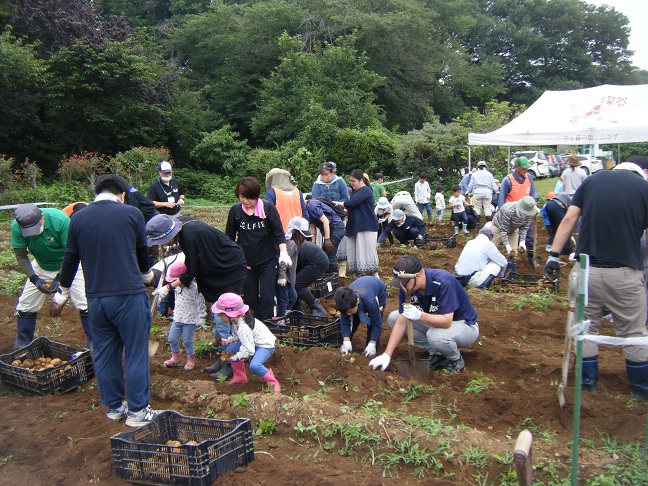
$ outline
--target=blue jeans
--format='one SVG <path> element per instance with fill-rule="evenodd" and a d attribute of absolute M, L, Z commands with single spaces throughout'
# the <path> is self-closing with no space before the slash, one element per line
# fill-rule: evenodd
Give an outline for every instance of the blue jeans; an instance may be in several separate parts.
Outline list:
<path fill-rule="evenodd" d="M 285 288 L 277 285 L 275 290 L 277 303 L 276 308 L 276 316 L 283 317 L 288 309 L 292 309 L 293 306 L 297 300 L 297 294 L 293 284 L 287 281 Z"/>
<path fill-rule="evenodd" d="M 148 356 L 148 345 L 151 323 L 151 315 L 149 297 L 145 291 L 138 294 L 103 297 L 88 297 L 88 307 L 94 342 L 94 366 L 102 403 L 109 408 L 119 408 L 125 396 L 125 387 L 128 391 L 128 410 L 138 411 L 148 406 L 150 397 L 150 382 Z M 124 369 L 122 372 L 122 356 L 125 352 Z"/>
<path fill-rule="evenodd" d="M 452 217 L 453 219 L 455 228 L 459 228 L 460 224 L 463 223 L 464 229 L 465 230 L 467 229 L 468 223 L 468 219 L 466 211 L 463 211 L 459 213 L 453 213 Z"/>
<path fill-rule="evenodd" d="M 328 273 L 337 272 L 337 258 L 336 256 L 337 250 L 341 241 L 345 235 L 345 228 L 344 224 L 341 220 L 340 222 L 330 224 L 330 239 L 334 246 L 334 250 L 332 253 L 328 253 L 327 255 L 329 259 L 329 265 L 327 271 Z"/>
<path fill-rule="evenodd" d="M 274 352 L 275 348 L 265 348 L 257 346 L 255 348 L 255 353 L 251 359 L 249 366 L 250 370 L 251 371 L 261 377 L 265 376 L 269 370 L 263 365 Z M 241 346 L 240 340 L 227 346 L 224 350 L 234 354 L 238 352 Z"/>
<path fill-rule="evenodd" d="M 422 215 L 424 213 L 424 209 L 426 211 L 428 216 L 432 216 L 431 203 L 429 202 L 425 203 L 417 203 L 418 208 Z"/>
<path fill-rule="evenodd" d="M 168 340 L 172 352 L 180 352 L 179 338 L 181 334 L 185 349 L 186 355 L 193 355 L 195 350 L 194 347 L 194 336 L 196 325 L 194 324 L 187 324 L 173 320 L 168 336 Z"/>

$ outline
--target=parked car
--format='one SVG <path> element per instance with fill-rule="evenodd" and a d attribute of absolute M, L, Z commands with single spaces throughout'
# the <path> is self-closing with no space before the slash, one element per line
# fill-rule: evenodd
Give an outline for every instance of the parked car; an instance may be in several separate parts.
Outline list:
<path fill-rule="evenodd" d="M 516 158 L 522 156 L 526 157 L 532 165 L 528 171 L 532 175 L 534 179 L 546 178 L 550 176 L 549 169 L 544 151 L 522 151 L 514 153 L 510 161 L 511 167 L 514 167 Z"/>
<path fill-rule="evenodd" d="M 594 173 L 605 168 L 602 161 L 596 157 L 588 154 L 587 155 L 575 154 L 582 163 L 581 168 L 589 175 Z M 566 161 L 569 158 L 570 154 L 564 154 L 563 157 Z"/>
<path fill-rule="evenodd" d="M 559 177 L 564 170 L 564 162 L 563 158 L 559 155 L 547 154 L 547 161 L 550 174 L 550 177 Z"/>

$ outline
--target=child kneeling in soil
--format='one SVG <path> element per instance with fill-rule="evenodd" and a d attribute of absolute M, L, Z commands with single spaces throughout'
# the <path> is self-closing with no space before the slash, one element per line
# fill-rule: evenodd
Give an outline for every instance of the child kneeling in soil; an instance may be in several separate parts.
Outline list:
<path fill-rule="evenodd" d="M 179 339 L 181 334 L 187 356 L 187 360 L 183 370 L 189 371 L 194 369 L 195 363 L 194 333 L 197 325 L 205 322 L 206 312 L 206 306 L 203 296 L 199 292 L 194 279 L 188 288 L 181 285 L 172 285 L 177 279 L 185 273 L 187 269 L 183 261 L 172 264 L 165 278 L 168 283 L 165 287 L 169 291 L 175 288 L 175 305 L 173 313 L 173 318 L 168 336 L 168 340 L 172 353 L 172 357 L 160 366 L 167 367 L 178 367 L 181 363 L 181 353 Z"/>
<path fill-rule="evenodd" d="M 248 305 L 244 304 L 241 297 L 233 293 L 223 293 L 211 307 L 213 314 L 219 314 L 223 322 L 229 322 L 232 330 L 232 337 L 220 340 L 225 347 L 225 351 L 233 354 L 229 358 L 233 372 L 233 377 L 227 384 L 247 383 L 244 359 L 250 357 L 250 367 L 251 371 L 261 377 L 262 381 L 273 386 L 276 394 L 281 392 L 279 383 L 274 376 L 272 369 L 268 369 L 263 365 L 274 352 L 276 338 L 261 320 L 255 318 Z"/>

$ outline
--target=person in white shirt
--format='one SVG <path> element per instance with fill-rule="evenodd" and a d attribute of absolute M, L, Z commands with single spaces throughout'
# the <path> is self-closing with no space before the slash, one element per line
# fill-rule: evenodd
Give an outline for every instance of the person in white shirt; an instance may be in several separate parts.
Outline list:
<path fill-rule="evenodd" d="M 492 204 L 492 195 L 498 188 L 493 176 L 486 168 L 486 162 L 482 160 L 478 162 L 477 169 L 470 181 L 468 188 L 468 193 L 473 195 L 474 204 L 474 208 L 477 218 L 480 219 L 483 211 L 487 221 L 491 221 L 493 209 Z"/>
<path fill-rule="evenodd" d="M 443 193 L 443 186 L 439 184 L 436 188 L 435 201 L 435 205 L 437 220 L 438 223 L 443 221 L 444 212 L 446 208 L 445 199 Z"/>
<path fill-rule="evenodd" d="M 580 167 L 582 164 L 576 156 L 571 155 L 567 162 L 570 167 L 564 170 L 560 178 L 562 185 L 562 192 L 566 193 L 572 197 L 578 188 L 587 177 L 587 173 Z"/>
<path fill-rule="evenodd" d="M 491 241 L 494 235 L 490 221 L 480 231 L 476 238 L 467 242 L 455 266 L 455 276 L 465 288 L 479 288 L 484 289 L 490 286 L 496 276 L 503 274 L 507 266 L 507 259 L 498 250 L 494 243 Z"/>
<path fill-rule="evenodd" d="M 418 209 L 410 193 L 406 191 L 398 191 L 394 196 L 391 201 L 391 203 L 393 210 L 400 209 L 406 214 L 410 214 L 421 219 L 423 219 L 421 212 Z"/>
<path fill-rule="evenodd" d="M 428 176 L 426 172 L 420 172 L 418 181 L 415 183 L 414 192 L 414 198 L 419 210 L 422 215 L 425 209 L 427 213 L 427 223 L 432 225 L 432 214 L 430 201 L 431 193 L 430 185 L 427 180 Z"/>

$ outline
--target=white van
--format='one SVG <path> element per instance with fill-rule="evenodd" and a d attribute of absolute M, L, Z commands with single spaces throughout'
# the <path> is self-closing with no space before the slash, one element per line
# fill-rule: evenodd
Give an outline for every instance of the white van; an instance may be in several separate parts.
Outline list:
<path fill-rule="evenodd" d="M 545 178 L 550 176 L 550 173 L 547 158 L 543 151 L 522 151 L 514 153 L 510 161 L 511 167 L 512 169 L 515 165 L 515 159 L 522 156 L 527 158 L 531 165 L 528 171 L 533 177 L 535 179 Z"/>

